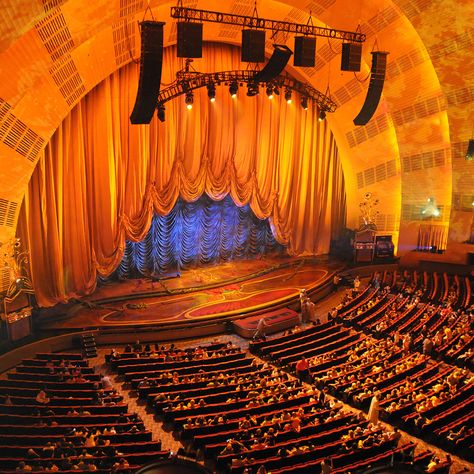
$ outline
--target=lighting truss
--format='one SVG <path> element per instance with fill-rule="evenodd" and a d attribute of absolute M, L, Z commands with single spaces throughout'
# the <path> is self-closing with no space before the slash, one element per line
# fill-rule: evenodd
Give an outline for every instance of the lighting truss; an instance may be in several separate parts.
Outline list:
<path fill-rule="evenodd" d="M 163 107 L 163 104 L 173 99 L 190 91 L 207 86 L 211 84 L 219 85 L 222 83 L 227 83 L 236 82 L 240 83 L 257 84 L 253 79 L 255 75 L 258 71 L 244 70 L 233 70 L 210 73 L 204 73 L 185 71 L 178 71 L 176 82 L 167 88 L 160 91 L 158 97 L 157 108 Z M 320 111 L 330 112 L 334 112 L 338 106 L 332 99 L 311 86 L 311 85 L 302 83 L 290 77 L 281 75 L 271 81 L 272 86 L 297 91 L 301 96 L 306 97 L 314 103 L 316 103 Z"/>
<path fill-rule="evenodd" d="M 259 18 L 255 16 L 249 16 L 189 8 L 180 6 L 171 7 L 171 17 L 180 20 L 190 22 L 208 22 L 229 24 L 239 26 L 246 28 L 253 28 L 264 29 L 311 36 L 318 36 L 350 42 L 363 43 L 366 39 L 366 35 L 362 33 L 314 26 L 311 24 L 303 24 Z"/>

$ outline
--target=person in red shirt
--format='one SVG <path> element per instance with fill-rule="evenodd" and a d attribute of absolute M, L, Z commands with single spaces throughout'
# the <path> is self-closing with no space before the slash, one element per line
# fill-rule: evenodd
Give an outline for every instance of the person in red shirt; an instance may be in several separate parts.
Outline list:
<path fill-rule="evenodd" d="M 304 381 L 308 380 L 310 373 L 309 368 L 309 364 L 303 355 L 303 357 L 297 362 L 296 367 L 296 372 L 297 376 L 300 380 Z"/>

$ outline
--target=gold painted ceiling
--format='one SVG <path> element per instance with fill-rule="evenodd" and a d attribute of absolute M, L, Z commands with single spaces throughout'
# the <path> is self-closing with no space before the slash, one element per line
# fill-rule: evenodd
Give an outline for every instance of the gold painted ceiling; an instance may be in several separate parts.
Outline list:
<path fill-rule="evenodd" d="M 359 25 L 368 38 L 364 46 L 362 73 L 340 72 L 340 42 L 318 38 L 316 68 L 288 68 L 291 74 L 324 92 L 329 78 L 330 92 L 339 109 L 328 117 L 342 157 L 348 197 L 348 227 L 357 227 L 359 222 L 358 204 L 366 192 L 374 192 L 380 200 L 379 229 L 394 235 L 401 254 L 415 247 L 421 216 L 420 210 L 429 197 L 434 198 L 441 212 L 435 224 L 449 227 L 449 245 L 456 252 L 469 237 L 474 211 L 474 164 L 464 160 L 468 141 L 474 132 L 474 2 L 470 0 L 289 0 L 284 1 L 262 0 L 257 2 L 258 16 L 306 23 L 310 11 L 316 24 L 340 29 L 353 30 Z M 142 20 L 148 4 L 147 0 L 63 0 L 0 0 L 0 242 L 13 235 L 22 199 L 39 154 L 61 122 L 78 101 L 107 76 L 139 55 L 138 21 Z M 352 121 L 365 99 L 368 82 L 363 82 L 370 69 L 370 52 L 374 49 L 390 51 L 383 95 L 375 116 L 365 127 L 355 127 Z M 254 0 L 213 1 L 184 0 L 183 6 L 227 11 L 239 14 L 253 14 Z M 165 21 L 165 46 L 176 42 L 176 25 L 168 14 L 175 3 L 152 0 L 149 5 L 156 20 Z M 240 32 L 238 28 L 220 24 L 204 24 L 204 40 L 240 44 Z M 293 38 L 288 37 L 288 45 L 292 47 Z M 269 55 L 272 42 L 267 41 Z"/>

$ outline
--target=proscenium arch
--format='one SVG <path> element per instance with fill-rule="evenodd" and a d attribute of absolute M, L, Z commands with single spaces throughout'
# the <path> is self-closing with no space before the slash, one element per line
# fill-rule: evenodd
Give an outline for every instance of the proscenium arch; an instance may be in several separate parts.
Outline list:
<path fill-rule="evenodd" d="M 293 76 L 324 92 L 329 81 L 331 95 L 339 105 L 338 110 L 327 118 L 336 138 L 344 170 L 348 205 L 348 227 L 358 227 L 358 203 L 365 192 L 374 191 L 381 200 L 379 227 L 394 235 L 400 254 L 414 248 L 419 220 L 415 209 L 428 197 L 434 197 L 443 210 L 439 223 L 448 225 L 451 213 L 452 183 L 468 192 L 474 185 L 462 170 L 462 162 L 452 163 L 452 150 L 458 155 L 469 134 L 469 123 L 473 124 L 472 93 L 467 103 L 472 112 L 463 115 L 466 103 L 456 99 L 458 91 L 472 90 L 474 58 L 469 57 L 474 40 L 474 8 L 471 2 L 421 0 L 369 0 L 350 2 L 343 0 L 321 0 L 310 3 L 306 0 L 258 1 L 258 16 L 305 23 L 311 7 L 314 21 L 324 26 L 353 31 L 360 22 L 367 38 L 363 51 L 363 66 L 360 74 L 342 73 L 339 68 L 340 43 L 318 37 L 317 68 L 287 68 Z M 71 0 L 12 0 L 2 2 L 3 21 L 0 48 L 0 66 L 2 73 L 0 84 L 0 195 L 6 211 L 0 222 L 0 242 L 14 235 L 21 202 L 40 152 L 59 125 L 78 101 L 106 77 L 130 61 L 129 48 L 139 57 L 138 21 L 142 19 L 147 5 L 146 0 L 123 0 L 118 2 Z M 364 127 L 355 127 L 352 122 L 364 100 L 368 82 L 360 82 L 370 71 L 370 52 L 376 39 L 379 49 L 390 51 L 385 90 L 375 117 Z M 173 2 L 150 1 L 150 6 L 155 19 L 165 22 L 165 47 L 176 42 L 176 28 L 169 14 Z M 240 29 L 218 24 L 205 24 L 204 40 L 240 45 Z M 226 2 L 225 10 L 248 15 L 253 12 L 254 0 Z M 223 3 L 209 0 L 196 0 L 191 6 L 203 9 L 220 9 Z M 449 74 L 455 61 L 462 62 L 468 74 Z M 454 240 L 461 241 L 464 235 L 464 225 L 450 229 Z M 445 52 L 443 48 L 447 36 L 455 38 Z M 271 42 L 267 33 L 267 55 L 271 54 Z M 287 44 L 293 48 L 293 38 L 289 35 Z"/>

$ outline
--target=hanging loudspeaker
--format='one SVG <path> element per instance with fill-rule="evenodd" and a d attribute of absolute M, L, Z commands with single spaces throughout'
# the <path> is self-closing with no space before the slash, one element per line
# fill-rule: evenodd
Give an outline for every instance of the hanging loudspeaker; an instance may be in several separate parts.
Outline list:
<path fill-rule="evenodd" d="M 202 58 L 203 31 L 203 23 L 183 22 L 177 22 L 177 57 L 184 58 Z"/>
<path fill-rule="evenodd" d="M 474 151 L 474 139 L 470 139 L 468 145 L 465 158 L 466 160 L 470 161 L 473 159 Z"/>
<path fill-rule="evenodd" d="M 316 37 L 300 36 L 296 36 L 294 44 L 294 60 L 293 65 L 299 67 L 315 67 L 316 42 Z"/>
<path fill-rule="evenodd" d="M 265 30 L 245 29 L 242 32 L 242 41 L 241 60 L 244 62 L 265 62 Z"/>
<path fill-rule="evenodd" d="M 342 43 L 341 68 L 342 71 L 353 71 L 358 72 L 360 71 L 362 50 L 362 44 L 356 43 Z"/>
<path fill-rule="evenodd" d="M 157 100 L 159 93 L 162 69 L 163 45 L 163 22 L 145 21 L 141 23 L 141 47 L 140 70 L 139 81 L 136 99 L 134 107 L 130 117 L 131 124 L 149 124 L 153 116 L 157 104 Z"/>
<path fill-rule="evenodd" d="M 365 125 L 371 119 L 377 108 L 381 95 L 384 83 L 387 59 L 388 52 L 372 52 L 372 61 L 371 76 L 368 90 L 366 98 L 361 110 L 354 120 L 354 125 Z"/>
<path fill-rule="evenodd" d="M 288 62 L 290 58 L 293 53 L 286 45 L 280 45 L 274 44 L 274 51 L 271 57 L 268 62 L 261 71 L 256 74 L 253 79 L 254 82 L 269 82 L 279 75 L 283 70 Z"/>

